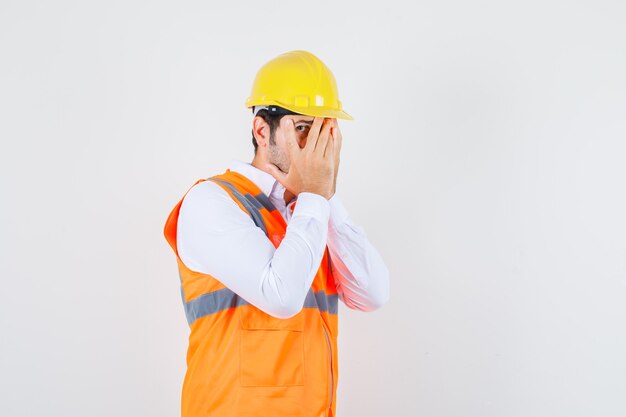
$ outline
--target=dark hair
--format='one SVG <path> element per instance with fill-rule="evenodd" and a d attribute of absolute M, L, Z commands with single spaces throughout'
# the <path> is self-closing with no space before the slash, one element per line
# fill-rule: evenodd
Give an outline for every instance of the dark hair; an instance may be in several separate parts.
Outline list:
<path fill-rule="evenodd" d="M 262 109 L 258 111 L 257 116 L 261 117 L 268 124 L 270 128 L 270 143 L 274 145 L 274 133 L 279 125 L 280 121 L 285 114 L 271 114 L 267 109 Z M 254 152 L 256 156 L 258 144 L 254 135 L 254 131 L 252 131 L 252 142 L 254 146 Z"/>
<path fill-rule="evenodd" d="M 274 134 L 283 116 L 288 115 L 295 115 L 300 114 L 284 108 L 274 105 L 269 105 L 267 109 L 260 109 L 256 115 L 262 118 L 269 125 L 270 129 L 270 144 L 273 145 L 275 144 Z M 256 156 L 258 144 L 254 136 L 254 131 L 252 131 L 252 142 L 254 146 L 254 152 Z"/>

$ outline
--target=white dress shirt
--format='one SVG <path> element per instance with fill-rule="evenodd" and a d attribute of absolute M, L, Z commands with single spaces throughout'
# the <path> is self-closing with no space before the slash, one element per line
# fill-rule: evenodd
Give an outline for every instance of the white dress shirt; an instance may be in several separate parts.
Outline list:
<path fill-rule="evenodd" d="M 177 226 L 177 247 L 181 261 L 191 270 L 211 275 L 245 300 L 268 314 L 280 318 L 290 318 L 302 309 L 305 298 L 320 265 L 327 244 L 339 298 L 348 308 L 364 311 L 372 311 L 383 305 L 389 299 L 389 273 L 380 255 L 367 239 L 363 228 L 354 224 L 336 193 L 329 200 L 318 194 L 303 191 L 286 206 L 284 199 L 285 188 L 270 174 L 240 160 L 233 160 L 229 169 L 245 176 L 258 186 L 280 212 L 287 223 L 286 235 L 277 249 L 264 233 L 221 186 L 211 181 L 204 181 L 192 187 L 186 195 L 181 206 Z"/>

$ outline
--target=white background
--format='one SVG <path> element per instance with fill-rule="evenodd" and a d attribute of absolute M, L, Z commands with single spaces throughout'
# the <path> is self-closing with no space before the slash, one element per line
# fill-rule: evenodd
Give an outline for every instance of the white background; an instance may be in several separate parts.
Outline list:
<path fill-rule="evenodd" d="M 258 67 L 274 56 L 292 49 L 306 49 L 318 55 L 335 73 L 344 107 L 356 120 L 341 123 L 344 141 L 338 191 L 351 215 L 382 254 L 391 272 L 391 301 L 381 310 L 366 314 L 340 307 L 340 347 L 339 416 L 589 417 L 626 415 L 626 163 L 626 4 L 622 1 L 548 1 L 316 2 L 0 1 L 0 183 L 1 187 L 0 406 L 1 416 L 178 416 L 188 332 L 181 301 L 175 259 L 161 232 L 169 211 L 194 181 L 222 172 L 231 158 L 252 160 L 249 111 L 243 106 Z"/>

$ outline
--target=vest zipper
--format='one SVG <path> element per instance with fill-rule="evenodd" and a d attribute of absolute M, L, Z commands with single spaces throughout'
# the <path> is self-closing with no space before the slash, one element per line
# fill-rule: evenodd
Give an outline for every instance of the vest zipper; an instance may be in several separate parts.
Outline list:
<path fill-rule="evenodd" d="M 322 325 L 326 338 L 328 345 L 329 354 L 330 358 L 330 371 L 329 376 L 330 374 L 329 395 L 329 399 L 327 408 L 330 408 L 332 401 L 333 386 L 333 382 L 332 363 L 332 350 L 330 340 L 328 334 L 324 325 Z"/>

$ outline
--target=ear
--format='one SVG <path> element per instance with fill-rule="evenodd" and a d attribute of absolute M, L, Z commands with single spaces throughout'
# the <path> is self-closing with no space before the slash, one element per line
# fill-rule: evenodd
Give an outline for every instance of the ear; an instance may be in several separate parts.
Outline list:
<path fill-rule="evenodd" d="M 268 123 L 262 118 L 256 115 L 253 120 L 252 131 L 255 138 L 259 147 L 263 147 L 268 146 L 269 142 L 270 132 L 270 127 Z"/>

